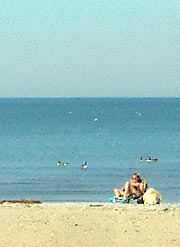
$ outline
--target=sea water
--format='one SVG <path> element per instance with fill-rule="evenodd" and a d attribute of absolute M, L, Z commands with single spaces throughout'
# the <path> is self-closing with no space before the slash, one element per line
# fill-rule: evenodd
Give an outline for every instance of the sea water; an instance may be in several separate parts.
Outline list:
<path fill-rule="evenodd" d="M 113 188 L 122 186 L 130 177 L 132 172 L 137 171 L 148 181 L 149 186 L 158 189 L 162 195 L 164 202 L 180 202 L 180 115 L 180 98 L 174 98 L 6 98 L 1 98 L 0 104 L 0 200 L 20 199 L 25 198 L 46 201 L 107 201 L 107 197 L 112 194 Z M 158 162 L 148 163 L 139 161 L 141 156 L 150 156 L 154 158 L 158 158 Z M 59 160 L 70 163 L 66 166 L 57 166 L 56 164 Z M 86 161 L 89 165 L 87 170 L 81 169 L 81 164 Z"/>

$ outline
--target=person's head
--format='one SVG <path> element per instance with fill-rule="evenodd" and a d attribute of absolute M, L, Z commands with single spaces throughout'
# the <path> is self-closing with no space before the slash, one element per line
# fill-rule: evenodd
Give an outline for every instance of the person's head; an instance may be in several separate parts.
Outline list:
<path fill-rule="evenodd" d="M 132 174 L 132 180 L 135 182 L 141 182 L 142 179 L 141 178 L 140 174 L 136 172 L 135 172 L 133 173 Z"/>

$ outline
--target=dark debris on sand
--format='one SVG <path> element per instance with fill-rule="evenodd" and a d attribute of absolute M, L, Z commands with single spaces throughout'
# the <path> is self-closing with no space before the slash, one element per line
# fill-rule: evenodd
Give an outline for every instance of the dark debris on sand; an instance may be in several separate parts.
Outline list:
<path fill-rule="evenodd" d="M 32 200 L 26 199 L 23 199 L 19 200 L 4 200 L 0 201 L 0 204 L 7 203 L 13 203 L 28 204 L 41 204 L 42 202 L 38 200 Z"/>

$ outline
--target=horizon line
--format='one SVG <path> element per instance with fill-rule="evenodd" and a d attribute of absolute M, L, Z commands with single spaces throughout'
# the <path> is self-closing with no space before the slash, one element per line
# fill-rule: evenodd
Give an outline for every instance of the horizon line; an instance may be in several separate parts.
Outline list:
<path fill-rule="evenodd" d="M 0 99 L 61 99 L 86 99 L 84 98 L 91 99 L 103 99 L 120 98 L 176 98 L 174 99 L 180 98 L 180 96 L 5 96 L 0 96 Z"/>

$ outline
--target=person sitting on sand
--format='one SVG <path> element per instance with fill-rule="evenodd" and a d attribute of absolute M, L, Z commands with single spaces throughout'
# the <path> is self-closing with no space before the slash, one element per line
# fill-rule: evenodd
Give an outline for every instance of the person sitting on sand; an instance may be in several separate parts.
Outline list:
<path fill-rule="evenodd" d="M 135 171 L 132 175 L 132 176 L 131 180 L 126 182 L 123 188 L 115 188 L 114 191 L 115 198 L 119 198 L 122 197 L 126 198 L 130 196 L 137 197 L 138 197 L 142 196 L 145 192 L 147 188 L 147 184 L 145 180 L 141 178 L 141 176 L 136 172 Z"/>

